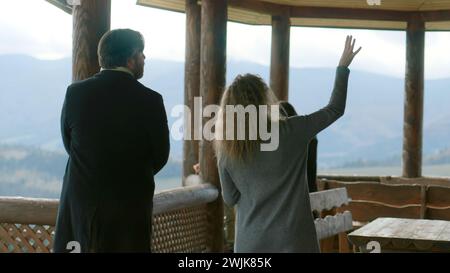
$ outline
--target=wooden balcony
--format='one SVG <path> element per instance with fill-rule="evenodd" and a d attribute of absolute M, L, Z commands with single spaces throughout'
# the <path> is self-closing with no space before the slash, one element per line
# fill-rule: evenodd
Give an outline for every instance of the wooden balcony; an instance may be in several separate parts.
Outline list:
<path fill-rule="evenodd" d="M 162 192 L 155 195 L 154 202 L 152 252 L 209 252 L 209 226 L 207 205 L 218 198 L 218 190 L 209 183 L 195 186 L 179 188 Z M 31 252 L 46 253 L 51 252 L 52 248 L 59 199 L 36 199 L 16 197 L 0 197 L 0 252 L 6 252 L 27 253 Z"/>
<path fill-rule="evenodd" d="M 218 199 L 218 190 L 210 184 L 202 184 L 200 185 L 177 188 L 156 194 L 154 198 L 152 251 L 157 253 L 182 252 L 191 252 L 200 253 L 213 251 L 212 245 L 214 241 L 211 223 L 214 216 L 214 210 L 207 206 Z M 55 229 L 55 224 L 59 201 L 55 199 L 36 199 L 17 197 L 1 197 L 0 202 L 0 252 L 33 253 L 51 253 Z M 327 214 L 325 218 L 319 218 L 315 220 L 317 236 L 320 240 L 344 233 L 352 229 L 352 223 L 351 212 L 343 211 L 332 215 Z M 337 209 L 350 203 L 345 188 L 321 191 L 310 195 L 312 211 L 320 212 Z M 234 217 L 229 218 L 232 213 L 226 213 L 222 223 L 223 231 L 227 233 L 224 252 L 232 252 L 234 237 Z"/>

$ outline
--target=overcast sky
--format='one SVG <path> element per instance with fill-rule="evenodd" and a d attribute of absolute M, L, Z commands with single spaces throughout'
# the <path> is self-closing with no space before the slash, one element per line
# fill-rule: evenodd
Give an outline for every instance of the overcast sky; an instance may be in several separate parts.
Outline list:
<path fill-rule="evenodd" d="M 302 67 L 332 67 L 337 65 L 346 35 L 350 34 L 357 38 L 357 44 L 362 46 L 363 50 L 352 65 L 352 68 L 400 77 L 404 77 L 405 57 L 405 32 L 391 31 L 329 29 L 293 27 L 291 31 L 291 66 Z M 0 13 L 0 34 L 2 38 L 0 45 L 0 54 L 26 54 L 43 59 L 55 59 L 71 56 L 72 17 L 43 0 L 22 0 L 20 1 L 3 1 Z M 135 5 L 136 0 L 112 0 L 112 28 L 132 28 L 143 33 L 146 40 L 146 57 L 183 61 L 185 45 L 185 14 L 144 7 Z M 228 23 L 227 56 L 229 60 L 245 60 L 267 65 L 270 61 L 270 48 L 271 28 L 267 26 L 253 26 L 234 23 Z M 434 32 L 426 34 L 425 71 L 425 78 L 435 78 L 450 77 L 450 32 Z"/>

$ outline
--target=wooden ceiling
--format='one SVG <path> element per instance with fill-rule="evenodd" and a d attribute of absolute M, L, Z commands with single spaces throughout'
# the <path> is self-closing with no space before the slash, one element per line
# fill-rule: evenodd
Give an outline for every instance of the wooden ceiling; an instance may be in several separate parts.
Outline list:
<path fill-rule="evenodd" d="M 66 0 L 45 0 L 48 2 L 52 4 L 66 12 L 70 14 L 72 13 L 72 7 L 68 4 Z"/>
<path fill-rule="evenodd" d="M 450 9 L 450 0 L 381 0 L 379 6 L 375 5 L 369 5 L 368 2 L 374 2 L 376 1 L 356 0 L 261 0 L 261 2 L 267 2 L 291 6 L 307 6 L 322 7 L 345 8 L 350 8 L 367 9 L 367 8 L 388 10 L 407 11 L 424 11 L 437 10 Z"/>
<path fill-rule="evenodd" d="M 291 25 L 296 26 L 325 27 L 371 29 L 402 30 L 406 29 L 406 22 L 412 14 L 420 13 L 426 22 L 426 30 L 437 30 L 450 31 L 450 0 L 380 0 L 380 5 L 369 5 L 368 2 L 374 2 L 378 0 L 228 0 L 228 17 L 229 21 L 255 25 L 271 25 L 271 16 L 288 11 L 291 17 Z M 151 7 L 180 12 L 185 12 L 185 0 L 136 0 L 138 5 Z M 72 8 L 66 0 L 45 0 L 70 13 Z"/>
<path fill-rule="evenodd" d="M 291 15 L 291 22 L 293 26 L 328 27 L 349 28 L 402 30 L 406 29 L 406 22 L 411 13 L 423 12 L 425 17 L 427 30 L 450 30 L 450 0 L 381 0 L 381 5 L 369 5 L 368 2 L 377 2 L 373 0 L 228 0 L 229 5 L 228 16 L 230 21 L 256 25 L 271 25 L 271 16 L 288 9 Z M 184 12 L 185 0 L 137 0 L 137 4 L 140 5 L 164 9 L 173 11 Z"/>

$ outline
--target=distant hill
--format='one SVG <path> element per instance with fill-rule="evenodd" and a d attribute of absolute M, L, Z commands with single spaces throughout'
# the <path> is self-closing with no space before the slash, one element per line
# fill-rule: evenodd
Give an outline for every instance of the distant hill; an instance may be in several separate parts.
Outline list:
<path fill-rule="evenodd" d="M 68 157 L 65 152 L 43 150 L 38 148 L 16 145 L 0 145 L 0 196 L 14 196 L 19 195 L 29 197 L 59 198 L 61 191 L 63 177 Z M 171 159 L 156 177 L 156 189 L 157 191 L 175 186 L 181 185 L 181 163 Z M 164 186 L 166 182 L 175 179 L 176 185 L 172 183 Z"/>
<path fill-rule="evenodd" d="M 319 165 L 324 167 L 341 166 L 349 162 L 362 161 L 378 161 L 400 156 L 402 147 L 402 134 L 404 83 L 402 79 L 361 71 L 351 70 L 347 108 L 345 116 L 319 135 Z M 36 147 L 46 150 L 62 151 L 59 128 L 60 111 L 67 86 L 71 80 L 71 60 L 44 61 L 21 55 L 2 55 L 0 59 L 0 77 L 2 84 L 0 95 L 0 143 Z M 450 109 L 447 105 L 450 101 L 450 79 L 425 81 L 425 90 L 424 156 L 449 147 L 450 125 Z M 312 68 L 304 69 L 292 68 L 290 72 L 290 100 L 301 114 L 309 113 L 321 108 L 328 102 L 334 79 L 335 68 Z M 174 105 L 183 104 L 184 63 L 150 59 L 146 61 L 146 72 L 142 82 L 163 95 L 170 123 L 174 122 L 174 118 L 170 116 L 170 111 Z M 238 73 L 256 73 L 268 80 L 269 67 L 247 62 L 228 62 L 226 81 L 230 82 Z M 182 151 L 182 141 L 172 141 L 171 157 L 180 159 Z"/>
<path fill-rule="evenodd" d="M 21 55 L 2 55 L 0 62 L 0 195 L 19 195 L 31 197 L 59 198 L 67 157 L 61 142 L 59 124 L 60 113 L 67 85 L 71 82 L 71 60 L 44 61 Z M 319 135 L 319 168 L 341 168 L 345 169 L 384 166 L 401 166 L 404 83 L 401 79 L 360 71 L 351 71 L 347 107 L 345 116 Z M 450 106 L 450 79 L 425 81 L 424 165 L 450 164 Z M 335 68 L 319 68 L 301 69 L 293 68 L 290 72 L 290 100 L 301 114 L 310 113 L 326 105 L 329 99 L 334 79 Z M 146 72 L 142 82 L 163 95 L 170 126 L 175 120 L 169 113 L 173 106 L 183 103 L 184 63 L 147 59 Z M 171 158 L 168 164 L 157 177 L 157 190 L 173 187 L 181 184 L 181 164 L 182 142 L 171 140 Z M 253 73 L 261 75 L 266 81 L 269 77 L 269 67 L 247 62 L 229 62 L 227 69 L 227 80 L 228 84 L 238 73 Z"/>

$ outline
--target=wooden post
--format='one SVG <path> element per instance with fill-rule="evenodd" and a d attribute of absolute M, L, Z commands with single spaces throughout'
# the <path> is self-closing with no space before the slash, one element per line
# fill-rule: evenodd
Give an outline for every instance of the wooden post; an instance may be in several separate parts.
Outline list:
<path fill-rule="evenodd" d="M 289 76 L 289 66 L 290 32 L 290 20 L 288 12 L 285 12 L 280 15 L 276 15 L 272 16 L 272 32 L 271 55 L 270 80 L 270 86 L 279 100 L 288 100 Z"/>
<path fill-rule="evenodd" d="M 199 141 L 194 139 L 194 97 L 200 97 L 200 49 L 201 27 L 201 7 L 197 4 L 197 0 L 186 0 L 186 38 L 185 73 L 185 84 L 184 97 L 185 105 L 188 106 L 191 111 L 190 124 L 185 123 L 184 129 L 189 125 L 191 129 L 190 140 L 184 140 L 183 151 L 183 185 L 185 185 L 185 178 L 189 175 L 194 173 L 193 169 L 193 165 L 199 162 Z"/>
<path fill-rule="evenodd" d="M 98 43 L 103 34 L 110 30 L 111 6 L 111 0 L 98 0 L 94 1 L 90 0 L 81 0 L 80 5 L 73 5 L 73 35 L 72 72 L 74 82 L 85 79 L 97 73 L 100 69 L 98 61 L 97 51 Z"/>
<path fill-rule="evenodd" d="M 203 105 L 219 104 L 221 96 L 224 90 L 226 82 L 226 41 L 227 19 L 227 0 L 203 0 L 201 10 L 201 65 L 200 92 L 203 99 Z M 210 246 L 212 252 L 222 252 L 224 246 L 223 221 L 223 203 L 221 194 L 217 200 L 208 206 L 208 221 L 210 224 L 211 239 Z M 220 182 L 212 142 L 204 139 L 200 142 L 200 157 L 201 175 L 205 182 L 211 183 L 220 189 Z M 204 125 L 210 118 L 203 118 Z"/>
<path fill-rule="evenodd" d="M 421 177 L 422 159 L 422 135 L 423 125 L 424 69 L 424 50 L 425 24 L 419 15 L 414 15 L 407 24 L 406 41 L 406 62 L 404 116 L 404 125 L 403 129 L 404 133 L 403 144 L 403 176 L 409 178 Z"/>

